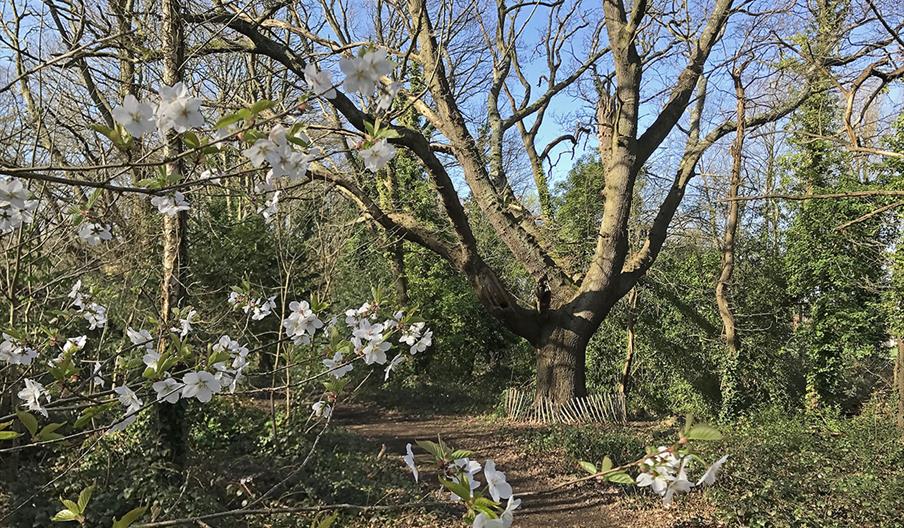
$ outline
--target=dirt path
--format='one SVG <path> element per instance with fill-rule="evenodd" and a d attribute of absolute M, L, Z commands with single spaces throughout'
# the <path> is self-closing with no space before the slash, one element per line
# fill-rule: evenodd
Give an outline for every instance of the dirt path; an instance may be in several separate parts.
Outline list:
<path fill-rule="evenodd" d="M 623 490 L 617 487 L 585 484 L 552 493 L 540 493 L 574 477 L 573 461 L 548 453 L 540 455 L 528 453 L 524 445 L 519 445 L 517 431 L 528 426 L 509 426 L 479 418 L 459 416 L 420 416 L 368 409 L 346 411 L 337 417 L 339 424 L 373 445 L 375 450 L 385 449 L 388 455 L 404 453 L 406 443 L 424 439 L 436 440 L 438 434 L 451 447 L 475 451 L 475 459 L 482 463 L 485 458 L 494 458 L 498 468 L 504 471 L 517 495 L 531 495 L 523 500 L 521 512 L 516 517 L 516 526 L 543 528 L 610 527 L 630 526 L 639 527 L 704 526 L 705 524 L 686 524 L 680 521 L 681 511 L 639 510 L 629 504 L 637 501 L 627 497 Z M 426 456 L 417 458 L 426 462 Z"/>

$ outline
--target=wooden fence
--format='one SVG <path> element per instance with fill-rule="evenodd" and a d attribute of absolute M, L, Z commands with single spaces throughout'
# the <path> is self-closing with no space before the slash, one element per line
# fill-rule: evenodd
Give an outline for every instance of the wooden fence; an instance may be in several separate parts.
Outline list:
<path fill-rule="evenodd" d="M 626 410 L 624 398 L 621 394 L 596 394 L 583 397 L 576 397 L 563 404 L 559 404 L 544 398 L 536 398 L 531 394 L 516 388 L 508 388 L 503 395 L 504 407 L 507 418 L 514 420 L 537 423 L 564 423 L 571 424 L 578 423 L 611 422 L 625 423 L 626 419 Z"/>

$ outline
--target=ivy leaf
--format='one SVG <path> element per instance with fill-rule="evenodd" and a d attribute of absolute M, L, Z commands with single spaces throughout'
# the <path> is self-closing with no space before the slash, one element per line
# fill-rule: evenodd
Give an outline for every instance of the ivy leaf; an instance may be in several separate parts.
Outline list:
<path fill-rule="evenodd" d="M 587 472 L 592 475 L 598 473 L 597 468 L 594 464 L 586 461 L 579 461 L 580 467 Z"/>
<path fill-rule="evenodd" d="M 144 514 L 147 508 L 143 506 L 134 509 L 125 514 L 122 518 L 117 520 L 114 516 L 114 522 L 111 528 L 127 528 L 131 526 L 134 522 Z"/>
<path fill-rule="evenodd" d="M 716 429 L 704 424 L 699 424 L 692 427 L 687 433 L 687 437 L 689 440 L 712 441 L 722 440 L 722 433 Z"/>

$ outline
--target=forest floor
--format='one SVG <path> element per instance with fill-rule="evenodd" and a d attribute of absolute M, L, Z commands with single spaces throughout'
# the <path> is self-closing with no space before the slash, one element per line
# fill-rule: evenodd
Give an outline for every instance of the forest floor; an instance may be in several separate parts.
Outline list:
<path fill-rule="evenodd" d="M 526 434 L 543 426 L 509 423 L 484 415 L 441 415 L 394 411 L 369 407 L 353 407 L 337 413 L 334 422 L 359 437 L 375 451 L 384 451 L 389 458 L 398 453 L 400 470 L 407 471 L 401 461 L 407 443 L 417 440 L 435 440 L 439 435 L 451 448 L 472 450 L 481 464 L 485 458 L 493 458 L 500 470 L 504 471 L 517 496 L 525 496 L 516 518 L 515 526 L 537 528 L 616 527 L 626 526 L 655 528 L 719 526 L 702 496 L 693 494 L 686 496 L 670 509 L 665 509 L 647 493 L 626 492 L 624 487 L 586 482 L 568 488 L 546 493 L 549 488 L 581 475 L 575 460 L 561 452 L 535 449 L 526 442 Z M 393 526 L 428 526 L 418 519 L 406 517 Z M 418 465 L 424 470 L 428 455 L 417 455 Z M 422 487 L 430 486 L 431 479 L 427 476 Z"/>

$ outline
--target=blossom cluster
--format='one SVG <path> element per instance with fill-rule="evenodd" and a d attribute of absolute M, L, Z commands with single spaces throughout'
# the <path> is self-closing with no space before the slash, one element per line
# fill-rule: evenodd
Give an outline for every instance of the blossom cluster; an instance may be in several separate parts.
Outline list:
<path fill-rule="evenodd" d="M 721 467 L 728 459 L 728 455 L 725 455 L 711 465 L 696 483 L 689 481 L 687 473 L 688 465 L 693 459 L 692 455 L 687 454 L 680 456 L 676 456 L 674 447 L 659 446 L 654 454 L 644 458 L 640 466 L 641 471 L 636 480 L 637 486 L 642 487 L 650 486 L 653 491 L 662 497 L 664 506 L 671 505 L 675 493 L 686 492 L 697 486 L 704 486 L 713 484 Z"/>
<path fill-rule="evenodd" d="M 451 451 L 440 439 L 439 443 L 428 441 L 419 441 L 418 445 L 433 457 L 435 462 L 442 468 L 442 474 L 439 478 L 440 483 L 450 494 L 451 501 L 464 503 L 468 509 L 468 515 L 472 522 L 472 528 L 508 528 L 513 524 L 514 512 L 521 506 L 521 500 L 515 497 L 513 489 L 504 472 L 498 470 L 494 459 L 486 459 L 482 467 L 479 462 L 470 458 L 470 451 Z M 420 474 L 412 447 L 408 442 L 403 460 L 413 474 L 415 481 L 419 481 Z M 481 490 L 480 471 L 486 482 L 485 488 Z M 505 507 L 501 506 L 503 501 L 507 501 Z"/>
<path fill-rule="evenodd" d="M 30 195 L 20 180 L 12 178 L 2 178 L 0 182 L 0 234 L 10 233 L 21 225 L 32 222 L 34 212 L 37 207 L 37 201 L 30 199 Z"/>

